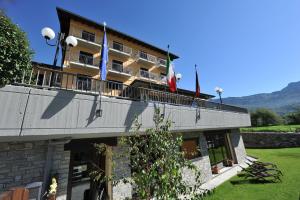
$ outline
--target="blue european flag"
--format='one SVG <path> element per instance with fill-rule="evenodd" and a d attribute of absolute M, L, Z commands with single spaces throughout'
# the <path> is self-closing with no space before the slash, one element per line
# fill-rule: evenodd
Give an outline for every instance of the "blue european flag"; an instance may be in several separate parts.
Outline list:
<path fill-rule="evenodd" d="M 100 79 L 102 80 L 106 80 L 106 68 L 108 61 L 108 47 L 106 33 L 105 26 L 104 29 L 104 34 L 102 42 L 101 56 L 100 61 L 100 72 L 101 70 Z"/>

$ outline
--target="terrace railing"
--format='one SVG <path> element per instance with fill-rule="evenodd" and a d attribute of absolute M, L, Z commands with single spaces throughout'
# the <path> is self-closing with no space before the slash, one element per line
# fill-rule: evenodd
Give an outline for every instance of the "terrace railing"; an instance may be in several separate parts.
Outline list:
<path fill-rule="evenodd" d="M 132 86 L 112 81 L 103 81 L 89 77 L 84 77 L 76 74 L 63 72 L 58 70 L 40 67 L 36 67 L 29 72 L 23 72 L 22 77 L 16 77 L 13 84 L 43 89 L 51 89 L 55 90 L 59 89 L 70 90 L 82 93 L 97 95 L 102 94 L 100 95 L 111 97 L 132 100 L 138 101 L 157 102 L 166 103 L 176 105 L 193 106 L 203 108 L 220 110 L 243 113 L 248 113 L 247 109 L 229 105 L 221 104 L 189 96 L 173 93 L 145 88 Z"/>

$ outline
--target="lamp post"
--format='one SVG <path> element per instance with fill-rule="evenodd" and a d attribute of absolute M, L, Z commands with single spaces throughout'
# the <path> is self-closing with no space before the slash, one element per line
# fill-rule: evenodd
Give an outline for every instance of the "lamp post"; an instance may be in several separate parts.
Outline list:
<path fill-rule="evenodd" d="M 219 96 L 220 102 L 222 105 L 222 97 L 221 96 L 224 90 L 222 88 L 218 87 L 216 87 L 215 90 L 218 94 Z"/>
<path fill-rule="evenodd" d="M 55 37 L 55 33 L 51 28 L 47 27 L 46 27 L 41 30 L 41 33 L 44 38 L 45 38 L 47 46 L 48 45 L 54 47 L 56 47 L 55 55 L 54 57 L 53 66 L 56 67 L 58 57 L 59 47 L 60 47 L 60 45 L 63 50 L 66 48 L 63 42 L 65 37 L 64 33 L 60 33 L 59 31 L 55 44 L 51 44 L 50 45 L 49 40 L 53 40 Z M 73 47 L 77 46 L 78 41 L 77 40 L 74 36 L 68 36 L 65 40 L 66 45 L 69 47 Z M 63 66 L 61 64 L 61 70 L 63 70 Z"/>

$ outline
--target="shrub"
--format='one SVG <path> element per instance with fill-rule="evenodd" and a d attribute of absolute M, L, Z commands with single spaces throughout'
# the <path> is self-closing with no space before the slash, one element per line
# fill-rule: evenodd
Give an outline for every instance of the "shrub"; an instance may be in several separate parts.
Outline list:
<path fill-rule="evenodd" d="M 265 126 L 274 125 L 278 125 L 283 123 L 283 120 L 281 116 L 280 116 L 276 113 L 268 109 L 262 108 L 260 108 L 251 113 L 251 120 L 252 126 Z"/>
<path fill-rule="evenodd" d="M 287 124 L 295 125 L 296 124 L 300 124 L 300 109 L 297 110 L 297 111 L 289 113 L 284 116 L 285 119 Z"/>

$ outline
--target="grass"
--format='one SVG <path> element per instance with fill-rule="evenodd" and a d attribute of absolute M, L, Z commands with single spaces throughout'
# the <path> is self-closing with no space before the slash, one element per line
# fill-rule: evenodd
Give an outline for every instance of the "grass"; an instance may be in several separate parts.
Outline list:
<path fill-rule="evenodd" d="M 275 125 L 277 126 L 272 126 L 258 127 L 242 128 L 241 127 L 241 132 L 295 132 L 298 128 L 298 130 L 300 129 L 300 125 Z"/>
<path fill-rule="evenodd" d="M 248 149 L 247 153 L 254 156 L 259 157 L 261 161 L 271 162 L 277 165 L 279 169 L 283 172 L 282 182 L 276 183 L 252 183 L 246 182 L 238 184 L 232 184 L 231 181 L 244 180 L 236 176 L 234 177 L 217 188 L 216 189 L 213 194 L 205 198 L 205 200 L 300 200 L 300 148 L 284 148 L 282 149 Z"/>

